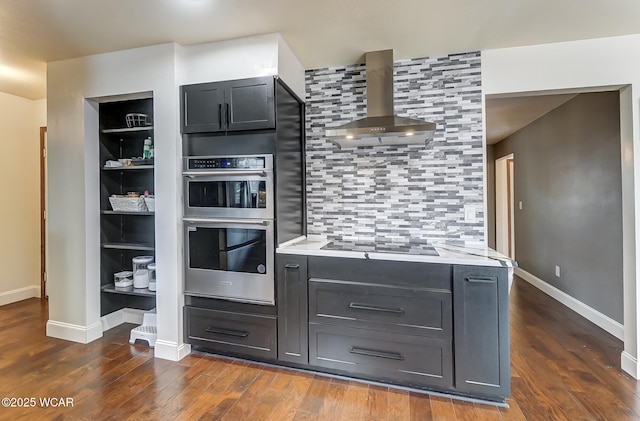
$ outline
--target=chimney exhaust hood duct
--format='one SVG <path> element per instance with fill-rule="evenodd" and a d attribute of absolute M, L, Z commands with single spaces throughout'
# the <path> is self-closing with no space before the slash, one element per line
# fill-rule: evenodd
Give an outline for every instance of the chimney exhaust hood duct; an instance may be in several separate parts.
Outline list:
<path fill-rule="evenodd" d="M 393 49 L 365 53 L 366 69 L 367 109 L 367 118 L 356 120 L 341 126 L 326 130 L 326 136 L 341 148 L 350 148 L 362 146 L 389 145 L 424 144 L 433 137 L 436 127 L 435 123 L 395 115 L 393 95 L 394 91 L 393 80 Z"/>

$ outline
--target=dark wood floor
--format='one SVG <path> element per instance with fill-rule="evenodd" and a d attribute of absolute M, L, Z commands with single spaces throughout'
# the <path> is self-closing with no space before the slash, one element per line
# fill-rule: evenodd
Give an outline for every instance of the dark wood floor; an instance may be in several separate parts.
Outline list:
<path fill-rule="evenodd" d="M 622 343 L 521 280 L 517 279 L 511 296 L 512 372 L 513 395 L 507 409 L 329 378 L 202 355 L 191 355 L 177 363 L 154 358 L 146 346 L 128 344 L 129 324 L 106 331 L 104 337 L 86 346 L 46 337 L 44 333 L 47 316 L 47 307 L 36 298 L 0 307 L 0 398 L 36 399 L 36 406 L 27 408 L 0 407 L 0 419 L 173 420 L 179 419 L 284 421 L 289 420 L 355 420 L 370 421 L 395 420 L 613 420 L 640 419 L 640 403 L 638 383 L 619 369 Z M 73 407 L 44 407 L 39 398 L 73 398 Z"/>

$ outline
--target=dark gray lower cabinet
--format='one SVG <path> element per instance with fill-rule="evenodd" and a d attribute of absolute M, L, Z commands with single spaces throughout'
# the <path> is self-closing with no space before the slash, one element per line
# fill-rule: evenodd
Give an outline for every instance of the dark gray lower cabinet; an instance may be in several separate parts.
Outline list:
<path fill-rule="evenodd" d="M 269 315 L 249 314 L 215 310 L 185 306 L 185 313 L 188 342 L 195 345 L 217 352 L 276 359 L 276 317 Z"/>
<path fill-rule="evenodd" d="M 307 277 L 307 257 L 294 255 L 276 255 L 277 274 L 278 338 L 278 360 L 301 364 L 308 364 L 308 326 L 307 293 L 308 288 Z"/>
<path fill-rule="evenodd" d="M 455 362 L 455 386 L 458 391 L 489 396 L 510 396 L 509 322 L 507 268 L 500 268 L 469 266 L 453 266 Z"/>
<path fill-rule="evenodd" d="M 309 365 L 361 377 L 417 387 L 451 389 L 453 385 L 453 321 L 450 265 L 320 257 L 310 256 L 308 260 L 309 290 Z"/>
<path fill-rule="evenodd" d="M 277 308 L 190 297 L 185 310 L 188 343 L 220 353 L 270 361 L 278 360 L 284 365 L 413 387 L 501 401 L 510 394 L 508 268 L 372 260 L 276 254 Z"/>

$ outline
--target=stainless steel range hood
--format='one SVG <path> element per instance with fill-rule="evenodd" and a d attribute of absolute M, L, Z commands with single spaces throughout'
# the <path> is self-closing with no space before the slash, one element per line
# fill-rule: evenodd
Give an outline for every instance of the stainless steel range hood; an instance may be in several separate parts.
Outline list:
<path fill-rule="evenodd" d="M 327 129 L 325 133 L 328 138 L 342 148 L 365 146 L 384 145 L 423 144 L 432 139 L 436 127 L 435 123 L 394 115 L 393 86 L 393 49 L 365 53 L 366 69 L 367 107 L 367 117 L 346 124 L 335 128 Z"/>

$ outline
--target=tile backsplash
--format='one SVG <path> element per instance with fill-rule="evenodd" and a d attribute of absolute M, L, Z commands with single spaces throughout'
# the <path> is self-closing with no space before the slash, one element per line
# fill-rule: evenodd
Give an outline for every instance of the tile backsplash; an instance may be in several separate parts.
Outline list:
<path fill-rule="evenodd" d="M 366 116 L 365 64 L 307 70 L 306 75 L 307 94 L 306 102 L 308 233 L 352 241 L 376 241 L 384 243 L 402 243 L 441 239 L 458 240 L 470 243 L 484 242 L 483 167 L 481 69 L 481 52 L 467 53 L 394 61 L 395 114 L 436 122 L 437 128 L 433 138 L 427 145 L 377 146 L 341 150 L 324 136 L 324 130 Z M 476 208 L 475 222 L 465 222 L 465 206 Z"/>

